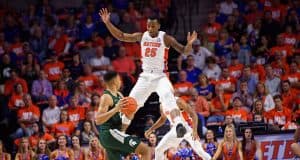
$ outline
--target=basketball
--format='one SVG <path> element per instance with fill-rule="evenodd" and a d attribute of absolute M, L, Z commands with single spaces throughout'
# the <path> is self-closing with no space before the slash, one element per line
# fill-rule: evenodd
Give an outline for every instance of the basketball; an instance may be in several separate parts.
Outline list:
<path fill-rule="evenodd" d="M 137 103 L 135 99 L 131 97 L 125 97 L 123 98 L 127 99 L 128 102 L 127 105 L 122 108 L 121 111 L 123 113 L 126 115 L 130 115 L 134 113 L 136 111 L 137 107 Z"/>

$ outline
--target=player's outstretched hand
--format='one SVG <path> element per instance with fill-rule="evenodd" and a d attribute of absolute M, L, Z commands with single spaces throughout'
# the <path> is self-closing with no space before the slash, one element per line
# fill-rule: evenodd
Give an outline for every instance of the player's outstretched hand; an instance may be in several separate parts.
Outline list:
<path fill-rule="evenodd" d="M 99 14 L 103 22 L 105 23 L 109 22 L 110 18 L 110 12 L 106 9 L 108 8 L 102 8 L 101 10 L 100 8 Z"/>
<path fill-rule="evenodd" d="M 190 45 L 191 44 L 197 39 L 197 33 L 198 32 L 194 31 L 193 30 L 192 35 L 189 31 L 187 37 L 187 41 Z"/>
<path fill-rule="evenodd" d="M 145 138 L 149 139 L 150 134 L 153 133 L 153 130 L 149 129 L 147 130 L 146 130 L 144 134 Z"/>

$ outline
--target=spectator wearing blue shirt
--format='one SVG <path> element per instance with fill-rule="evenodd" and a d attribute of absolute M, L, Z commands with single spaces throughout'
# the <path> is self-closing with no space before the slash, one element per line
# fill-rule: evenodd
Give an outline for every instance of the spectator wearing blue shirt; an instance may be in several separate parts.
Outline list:
<path fill-rule="evenodd" d="M 210 84 L 206 75 L 205 74 L 201 74 L 198 76 L 198 80 L 195 86 L 196 90 L 197 90 L 199 95 L 204 97 L 208 100 L 210 100 L 211 99 L 213 95 L 214 89 L 213 85 Z"/>
<path fill-rule="evenodd" d="M 91 38 L 92 34 L 96 29 L 96 25 L 93 22 L 91 14 L 90 16 L 89 14 L 86 18 L 86 22 L 81 26 L 80 31 L 80 39 L 82 40 L 86 40 Z"/>
<path fill-rule="evenodd" d="M 238 86 L 240 86 L 240 83 L 244 81 L 246 81 L 247 82 L 248 90 L 250 94 L 254 94 L 256 89 L 256 86 L 258 82 L 258 80 L 257 76 L 256 76 L 253 74 L 252 74 L 250 66 L 245 66 L 243 70 L 242 76 L 241 77 L 239 81 L 238 82 Z"/>
<path fill-rule="evenodd" d="M 193 56 L 191 55 L 190 54 L 187 58 L 187 66 L 185 70 L 187 74 L 187 81 L 192 82 L 190 83 L 194 83 L 197 82 L 198 78 L 198 76 L 203 72 L 200 69 L 195 67 L 195 61 Z"/>
<path fill-rule="evenodd" d="M 234 40 L 230 37 L 229 36 L 227 31 L 226 30 L 222 30 L 219 34 L 219 38 L 215 43 L 215 52 L 216 56 L 221 57 L 226 57 L 230 55 L 229 53 L 232 51 L 232 47 Z"/>

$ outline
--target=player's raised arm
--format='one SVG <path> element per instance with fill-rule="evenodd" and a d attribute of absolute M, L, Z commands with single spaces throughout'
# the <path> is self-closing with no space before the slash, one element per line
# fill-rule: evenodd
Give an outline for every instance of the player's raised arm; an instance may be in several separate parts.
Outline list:
<path fill-rule="evenodd" d="M 110 32 L 114 37 L 120 41 L 129 42 L 137 42 L 141 40 L 143 34 L 141 33 L 133 33 L 131 34 L 125 33 L 120 30 L 113 25 L 110 20 L 110 13 L 106 8 L 102 8 L 99 12 L 99 14 L 102 20 Z"/>
<path fill-rule="evenodd" d="M 197 39 L 197 32 L 193 31 L 193 33 L 188 32 L 187 39 L 187 44 L 184 46 L 178 42 L 177 41 L 175 38 L 169 35 L 165 35 L 164 40 L 167 46 L 170 46 L 174 48 L 177 52 L 181 53 L 186 54 L 186 55 L 190 53 L 192 49 L 192 46 L 193 42 Z"/>

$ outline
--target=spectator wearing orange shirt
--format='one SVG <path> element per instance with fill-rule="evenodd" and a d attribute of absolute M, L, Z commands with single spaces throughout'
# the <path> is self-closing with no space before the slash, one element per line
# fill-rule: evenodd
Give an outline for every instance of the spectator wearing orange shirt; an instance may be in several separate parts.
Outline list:
<path fill-rule="evenodd" d="M 21 84 L 17 83 L 18 84 L 15 84 L 13 93 L 12 94 L 10 98 L 9 99 L 8 106 L 11 111 L 16 111 L 20 108 L 24 106 L 24 104 L 23 97 L 25 93 L 23 92 L 23 88 Z"/>
<path fill-rule="evenodd" d="M 72 135 L 75 130 L 75 127 L 73 123 L 69 121 L 68 116 L 68 112 L 66 110 L 62 110 L 60 114 L 60 122 L 54 125 L 51 132 L 52 132 L 52 134 L 56 137 L 60 136 L 61 135 L 65 135 L 69 137 Z"/>
<path fill-rule="evenodd" d="M 31 96 L 28 94 L 27 94 L 23 96 L 24 106 L 24 107 L 18 110 L 17 114 L 18 118 L 18 122 L 20 126 L 20 128 L 16 130 L 16 132 L 11 135 L 11 138 L 14 139 L 20 138 L 23 136 L 29 136 L 33 133 L 32 128 L 32 124 L 35 122 L 39 121 L 40 115 L 40 111 L 38 107 L 33 104 L 32 105 Z"/>
<path fill-rule="evenodd" d="M 132 58 L 127 56 L 127 52 L 125 47 L 123 46 L 122 45 L 119 49 L 118 53 L 118 57 L 114 60 L 113 59 L 112 65 L 114 70 L 119 73 L 125 73 L 130 76 L 131 75 L 135 74 L 136 68 L 135 64 Z"/>
<path fill-rule="evenodd" d="M 272 0 L 271 2 L 272 4 L 270 8 L 267 10 L 270 10 L 272 14 L 272 18 L 277 21 L 282 22 L 284 22 L 284 19 L 286 15 L 287 11 L 287 7 L 281 4 L 280 0 Z"/>
<path fill-rule="evenodd" d="M 186 102 L 192 106 L 197 114 L 200 114 L 201 116 L 206 118 L 209 117 L 210 113 L 208 101 L 203 96 L 199 96 L 198 93 L 196 89 L 191 89 L 191 99 L 188 101 Z M 205 121 L 201 121 L 203 122 Z M 204 124 L 206 123 L 202 123 Z"/>
<path fill-rule="evenodd" d="M 226 94 L 231 94 L 235 92 L 236 88 L 236 79 L 234 77 L 230 76 L 230 69 L 228 67 L 224 67 L 223 69 L 222 67 L 222 72 L 218 80 L 214 81 L 213 84 L 216 85 L 217 85 L 221 86 Z"/>
<path fill-rule="evenodd" d="M 290 109 L 291 110 L 293 110 L 295 105 L 296 105 L 297 99 L 297 97 L 298 95 L 296 90 L 292 89 L 289 81 L 285 80 L 286 81 L 282 81 L 281 86 L 281 90 L 282 104 L 283 106 Z"/>
<path fill-rule="evenodd" d="M 278 35 L 276 38 L 276 45 L 270 49 L 270 56 L 274 56 L 276 55 L 275 53 L 279 52 L 281 55 L 284 61 L 285 60 L 287 59 L 285 58 L 292 56 L 293 54 L 293 48 L 290 46 L 285 44 L 285 37 L 284 39 L 283 35 Z"/>
<path fill-rule="evenodd" d="M 208 117 L 207 121 L 207 125 L 217 125 L 221 124 L 224 120 L 224 113 L 226 112 L 230 102 L 231 95 L 225 94 L 223 89 L 220 85 L 216 85 L 215 88 L 216 97 L 215 97 L 211 100 L 210 105 L 211 116 Z"/>
<path fill-rule="evenodd" d="M 26 81 L 18 76 L 18 72 L 15 70 L 11 70 L 10 73 L 10 79 L 7 80 L 4 85 L 4 95 L 7 96 L 11 95 L 13 92 L 13 87 L 18 83 L 22 85 L 23 91 L 24 93 L 28 93 L 28 89 Z"/>
<path fill-rule="evenodd" d="M 279 94 L 280 89 L 280 85 L 281 81 L 280 78 L 276 77 L 274 74 L 272 66 L 270 64 L 266 64 L 265 67 L 266 77 L 265 82 L 264 82 L 266 87 L 271 95 L 273 96 L 277 94 Z"/>
<path fill-rule="evenodd" d="M 275 76 L 280 77 L 281 77 L 288 72 L 288 65 L 284 59 L 283 58 L 282 53 L 278 52 L 276 52 L 275 55 L 275 59 L 272 63 L 271 61 L 271 65 L 273 69 Z"/>
<path fill-rule="evenodd" d="M 191 89 L 193 89 L 193 84 L 191 82 L 187 81 L 187 73 L 183 70 L 182 69 L 179 73 L 179 80 L 178 82 L 174 84 L 174 94 L 179 97 L 180 97 L 186 101 L 188 101 L 191 97 Z"/>
<path fill-rule="evenodd" d="M 24 56 L 23 45 L 19 36 L 15 36 L 17 37 L 14 37 L 14 42 L 15 43 L 11 44 L 10 49 L 11 52 L 15 53 L 17 57 L 21 57 Z"/>
<path fill-rule="evenodd" d="M 212 50 L 213 50 L 215 41 L 217 40 L 219 33 L 222 27 L 220 24 L 215 21 L 216 19 L 216 14 L 213 12 L 212 12 L 208 14 L 208 22 L 205 26 L 203 30 L 205 35 L 205 37 L 207 37 L 209 48 L 207 49 Z"/>
<path fill-rule="evenodd" d="M 263 13 L 258 9 L 258 4 L 255 0 L 251 0 L 249 3 L 249 13 L 248 11 L 245 15 L 245 19 L 248 25 L 249 24 L 254 24 L 255 22 L 258 18 L 262 18 Z"/>
<path fill-rule="evenodd" d="M 84 107 L 78 105 L 78 98 L 76 96 L 72 96 L 74 97 L 71 97 L 69 105 L 67 109 L 69 120 L 69 121 L 74 123 L 74 126 L 76 126 L 82 121 L 85 119 L 85 112 L 86 112 L 85 108 L 82 108 Z"/>
<path fill-rule="evenodd" d="M 87 88 L 89 90 L 87 91 L 92 91 L 100 87 L 99 85 L 100 83 L 98 82 L 100 82 L 98 77 L 93 74 L 92 75 L 92 70 L 90 65 L 86 64 L 84 66 L 83 64 L 84 75 L 79 77 L 78 80 L 79 82 L 83 82 Z"/>
<path fill-rule="evenodd" d="M 58 57 L 56 55 L 52 54 L 51 53 L 50 58 L 51 60 L 43 66 L 43 69 L 48 76 L 48 80 L 52 82 L 58 81 L 61 77 L 62 72 L 65 66 L 63 62 L 58 61 Z"/>
<path fill-rule="evenodd" d="M 246 111 L 242 108 L 243 106 L 243 104 L 240 98 L 239 97 L 235 97 L 233 100 L 232 107 L 234 108 L 227 110 L 225 114 L 227 115 L 231 115 L 233 118 L 235 123 L 246 122 L 247 122 L 247 115 L 248 115 L 247 111 Z"/>
<path fill-rule="evenodd" d="M 63 28 L 61 27 L 56 27 L 54 36 L 50 37 L 48 45 L 48 47 L 50 50 L 54 50 L 56 55 L 57 56 L 59 57 L 67 55 L 69 52 L 70 47 L 71 45 L 69 41 L 69 37 L 65 34 L 63 32 Z"/>
<path fill-rule="evenodd" d="M 283 107 L 282 102 L 282 97 L 279 95 L 275 95 L 273 99 L 274 99 L 275 104 L 275 108 L 266 113 L 266 116 L 268 120 L 268 123 L 274 126 L 276 128 L 274 129 L 279 129 L 285 125 L 289 122 L 290 122 L 292 117 L 292 113 L 291 110 L 285 107 Z"/>
<path fill-rule="evenodd" d="M 298 66 L 296 62 L 294 61 L 292 61 L 289 65 L 289 69 L 287 73 L 282 77 L 282 80 L 288 80 L 290 83 L 292 88 L 297 89 L 299 90 L 300 88 L 300 75 Z"/>
<path fill-rule="evenodd" d="M 31 148 L 36 149 L 38 144 L 39 139 L 44 139 L 48 145 L 49 144 L 50 144 L 55 142 L 55 138 L 51 135 L 47 133 L 45 133 L 43 127 L 39 122 L 34 122 L 32 126 L 33 134 L 29 137 L 29 141 Z"/>
<path fill-rule="evenodd" d="M 288 25 L 287 27 L 286 25 L 285 32 L 280 34 L 281 38 L 282 36 L 284 40 L 284 45 L 288 46 L 292 48 L 296 47 L 297 42 L 298 44 L 298 39 L 296 34 L 294 34 L 292 30 L 292 26 Z"/>

